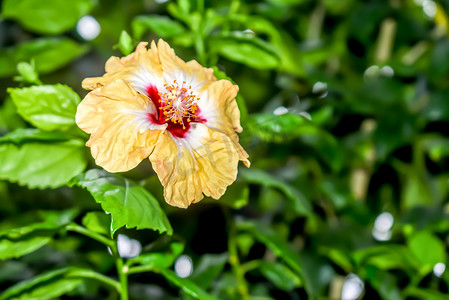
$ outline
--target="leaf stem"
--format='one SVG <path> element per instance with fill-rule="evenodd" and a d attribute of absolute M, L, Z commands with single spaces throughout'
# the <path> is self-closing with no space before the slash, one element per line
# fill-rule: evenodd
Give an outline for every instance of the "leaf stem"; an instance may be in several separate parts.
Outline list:
<path fill-rule="evenodd" d="M 309 26 L 307 32 L 307 41 L 315 42 L 319 41 L 322 29 L 325 16 L 325 5 L 324 5 L 320 2 L 319 1 L 317 5 L 315 8 L 312 12 L 311 17 L 310 15 Z"/>
<path fill-rule="evenodd" d="M 198 55 L 198 59 L 201 65 L 206 65 L 206 57 L 204 41 L 202 36 L 200 32 L 196 31 L 194 32 L 194 36 L 195 42 L 194 40 L 195 48 L 195 49 Z"/>
<path fill-rule="evenodd" d="M 75 223 L 71 223 L 71 224 L 66 225 L 65 229 L 69 231 L 77 232 L 78 233 L 86 236 L 98 241 L 111 248 L 115 246 L 113 241 L 95 232 L 91 231 L 86 228 Z"/>
<path fill-rule="evenodd" d="M 198 0 L 197 2 L 198 6 L 197 8 L 200 14 L 203 15 L 204 13 L 204 0 Z"/>
<path fill-rule="evenodd" d="M 119 279 L 120 283 L 103 275 L 99 274 L 94 278 L 108 284 L 113 285 L 120 294 L 120 300 L 128 300 L 128 279 L 127 281 L 128 266 L 124 266 L 123 260 L 119 255 L 117 246 L 116 241 L 107 238 L 95 232 L 91 231 L 86 228 L 75 223 L 71 223 L 64 228 L 69 231 L 73 231 L 91 238 L 98 241 L 102 243 L 110 248 L 113 254 L 115 261 Z M 88 276 L 85 274 L 80 274 L 79 277 L 83 276 L 87 278 L 92 278 L 91 274 Z"/>
<path fill-rule="evenodd" d="M 252 270 L 256 269 L 260 266 L 260 262 L 256 260 L 253 260 L 243 264 L 240 266 L 243 273 L 246 273 Z"/>
<path fill-rule="evenodd" d="M 232 0 L 228 11 L 228 19 L 226 23 L 222 26 L 222 32 L 229 32 L 231 28 L 230 23 L 230 21 L 233 17 L 238 11 L 240 6 L 240 1 L 238 0 Z"/>
<path fill-rule="evenodd" d="M 156 272 L 154 268 L 154 266 L 135 266 L 137 267 L 133 267 L 129 268 L 129 269 L 127 273 L 130 274 L 140 273 L 147 272 Z"/>
<path fill-rule="evenodd" d="M 69 277 L 83 278 L 94 279 L 98 281 L 102 282 L 114 288 L 120 293 L 121 289 L 120 283 L 119 282 L 100 273 L 94 272 L 95 271 L 84 272 L 81 270 L 77 270 L 73 272 L 71 272 Z"/>
<path fill-rule="evenodd" d="M 397 27 L 397 22 L 391 18 L 386 18 L 381 24 L 377 47 L 375 54 L 375 61 L 380 64 L 386 61 L 390 58 L 392 51 L 396 35 Z"/>

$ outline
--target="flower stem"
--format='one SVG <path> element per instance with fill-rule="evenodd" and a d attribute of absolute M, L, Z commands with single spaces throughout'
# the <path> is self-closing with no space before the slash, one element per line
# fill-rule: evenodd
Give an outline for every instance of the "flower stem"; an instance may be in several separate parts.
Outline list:
<path fill-rule="evenodd" d="M 230 257 L 229 259 L 232 269 L 237 280 L 238 288 L 242 300 L 249 300 L 249 294 L 247 284 L 245 278 L 245 272 L 240 264 L 237 247 L 235 239 L 236 239 L 236 231 L 234 223 L 232 216 L 228 212 L 229 231 L 228 248 Z"/>
<path fill-rule="evenodd" d="M 120 283 L 121 288 L 120 295 L 120 299 L 123 300 L 128 300 L 128 273 L 129 267 L 124 264 L 123 260 L 120 256 L 118 250 L 117 244 L 115 243 L 114 242 L 111 248 L 115 261 L 117 271 Z"/>
<path fill-rule="evenodd" d="M 120 297 L 121 300 L 128 300 L 128 280 L 127 276 L 128 276 L 127 268 L 128 267 L 124 266 L 123 259 L 119 256 L 117 254 L 116 259 L 116 265 L 120 283 L 121 288 Z"/>
<path fill-rule="evenodd" d="M 115 261 L 119 279 L 120 285 L 115 281 L 109 278 L 100 274 L 101 276 L 96 277 L 96 279 L 103 282 L 113 286 L 119 291 L 121 300 L 128 300 L 128 288 L 127 275 L 128 267 L 124 265 L 123 260 L 119 255 L 117 246 L 115 241 L 107 238 L 95 232 L 91 231 L 86 228 L 75 223 L 70 224 L 65 226 L 66 230 L 76 232 L 96 240 L 102 243 L 110 248 L 113 254 Z"/>

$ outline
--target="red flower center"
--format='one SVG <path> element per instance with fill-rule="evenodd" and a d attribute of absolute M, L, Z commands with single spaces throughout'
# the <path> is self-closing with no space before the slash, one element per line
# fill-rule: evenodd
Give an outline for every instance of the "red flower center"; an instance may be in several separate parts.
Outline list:
<path fill-rule="evenodd" d="M 159 92 L 154 85 L 150 85 L 147 89 L 147 95 L 153 102 L 157 110 L 154 114 L 147 114 L 151 122 L 157 124 L 167 124 L 167 130 L 174 136 L 181 138 L 183 138 L 190 128 L 190 122 L 199 122 L 204 123 L 206 120 L 200 116 L 200 110 L 197 104 L 199 98 L 195 95 L 193 93 L 190 86 L 187 87 L 184 81 L 180 87 L 175 79 L 172 85 L 164 84 L 165 92 Z"/>

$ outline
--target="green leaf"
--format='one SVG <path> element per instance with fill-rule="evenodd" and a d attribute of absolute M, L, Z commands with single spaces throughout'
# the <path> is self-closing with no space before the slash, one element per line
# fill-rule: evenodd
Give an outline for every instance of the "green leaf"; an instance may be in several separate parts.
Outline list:
<path fill-rule="evenodd" d="M 212 300 L 217 298 L 207 293 L 192 281 L 186 278 L 182 278 L 176 275 L 173 271 L 166 269 L 162 269 L 157 272 L 162 274 L 166 279 L 181 289 L 182 291 L 196 299 L 203 300 Z"/>
<path fill-rule="evenodd" d="M 416 265 L 415 259 L 409 249 L 401 245 L 390 245 L 386 246 L 382 245 L 359 250 L 354 252 L 352 256 L 358 265 L 372 265 L 378 268 L 383 270 L 394 269 L 407 269 L 412 273 Z"/>
<path fill-rule="evenodd" d="M 132 22 L 133 34 L 136 39 L 141 39 L 142 35 L 149 29 L 150 30 L 159 36 L 163 38 L 167 38 L 179 36 L 185 32 L 184 27 L 180 23 L 165 16 L 155 15 L 145 15 L 141 16 L 137 16 Z"/>
<path fill-rule="evenodd" d="M 310 147 L 334 170 L 341 170 L 343 163 L 343 158 L 340 145 L 335 137 L 328 132 L 316 126 L 313 121 L 310 121 L 300 115 L 287 113 L 282 115 L 266 114 L 252 114 L 247 123 L 249 133 L 258 137 L 264 141 L 278 143 L 284 143 L 299 138 L 302 143 Z"/>
<path fill-rule="evenodd" d="M 111 234 L 113 235 L 117 229 L 126 226 L 126 228 L 147 229 L 152 229 L 161 233 L 166 232 L 170 235 L 172 234 L 172 228 L 164 212 L 161 208 L 157 200 L 146 190 L 142 187 L 134 184 L 131 181 L 116 174 L 110 174 L 104 171 L 97 169 L 93 169 L 76 177 L 71 181 L 70 186 L 76 185 L 87 189 L 92 195 L 97 203 L 100 203 L 102 208 L 106 213 L 111 214 L 112 221 L 111 228 Z"/>
<path fill-rule="evenodd" d="M 0 231 L 0 237 L 4 237 L 12 239 L 18 239 L 30 233 L 37 231 L 41 232 L 46 231 L 53 231 L 73 221 L 77 214 L 77 210 L 73 209 L 69 209 L 62 211 L 39 211 L 40 219 L 44 220 L 43 221 L 16 228 L 7 229 Z"/>
<path fill-rule="evenodd" d="M 275 68 L 279 65 L 280 61 L 274 50 L 272 48 L 270 44 L 254 36 L 236 33 L 234 34 L 223 34 L 223 35 L 210 38 L 209 43 L 211 50 L 232 61 L 239 62 L 256 69 L 271 69 Z"/>
<path fill-rule="evenodd" d="M 15 76 L 14 80 L 22 82 L 25 82 L 33 84 L 42 84 L 42 83 L 39 79 L 38 73 L 36 72 L 34 60 L 32 60 L 31 63 L 23 62 L 18 63 L 17 68 L 18 73 L 19 72 L 20 76 Z"/>
<path fill-rule="evenodd" d="M 282 259 L 298 274 L 302 274 L 303 271 L 300 262 L 301 260 L 297 253 L 291 249 L 290 245 L 282 239 L 279 235 L 266 225 L 259 222 L 257 223 L 242 222 L 237 225 L 239 229 L 251 232 L 256 238 L 258 240 L 264 244 L 274 252 L 278 257 Z"/>
<path fill-rule="evenodd" d="M 278 263 L 269 262 L 261 261 L 259 267 L 260 272 L 270 281 L 277 287 L 282 290 L 290 291 L 301 284 L 301 279 L 288 268 L 282 264 Z"/>
<path fill-rule="evenodd" d="M 268 187 L 277 189 L 281 191 L 290 201 L 291 205 L 296 213 L 304 215 L 309 215 L 311 212 L 311 205 L 301 192 L 271 175 L 262 170 L 252 168 L 250 169 L 241 169 L 239 175 L 241 180 L 249 183 L 258 184 Z"/>
<path fill-rule="evenodd" d="M 268 2 L 270 2 L 276 5 L 283 6 L 283 5 L 287 6 L 295 4 L 298 4 L 304 2 L 304 0 L 268 0 Z"/>
<path fill-rule="evenodd" d="M 248 129 L 251 134 L 255 135 L 264 141 L 270 142 L 281 143 L 294 139 L 300 136 L 304 133 L 303 127 L 309 127 L 310 121 L 300 115 L 287 113 L 282 115 L 266 114 L 252 114 L 248 122 Z"/>
<path fill-rule="evenodd" d="M 55 85 L 44 85 L 21 88 L 7 89 L 17 108 L 19 114 L 37 128 L 48 131 L 59 130 L 65 130 L 75 125 L 75 117 L 77 106 L 81 100 L 79 96 L 68 86 L 59 84 Z"/>
<path fill-rule="evenodd" d="M 0 260 L 15 258 L 17 258 L 27 254 L 33 252 L 38 249 L 51 242 L 52 238 L 51 233 L 39 234 L 41 235 L 30 234 L 21 238 L 17 240 L 13 240 L 3 237 L 0 238 Z"/>
<path fill-rule="evenodd" d="M 278 28 L 272 23 L 270 21 L 259 16 L 243 14 L 237 14 L 230 17 L 233 19 L 231 20 L 239 23 L 246 28 L 253 30 L 256 35 L 260 35 L 262 34 L 267 35 L 271 47 L 274 52 L 278 54 L 280 61 L 278 68 L 283 71 L 297 75 L 301 77 L 305 75 L 303 59 L 303 52 L 296 45 L 296 40 L 289 33 Z M 272 16 L 272 11 L 270 13 Z"/>
<path fill-rule="evenodd" d="M 446 261 L 446 255 L 445 244 L 437 237 L 429 231 L 419 231 L 410 236 L 407 242 L 409 248 L 420 264 L 422 272 L 427 272 L 431 271 L 435 264 L 442 262 L 445 263 Z"/>
<path fill-rule="evenodd" d="M 0 132 L 3 131 L 11 131 L 18 128 L 22 128 L 25 127 L 25 122 L 17 113 L 16 108 L 11 100 L 8 96 L 3 103 L 3 106 L 0 107 Z"/>
<path fill-rule="evenodd" d="M 52 72 L 66 65 L 76 58 L 83 54 L 88 50 L 88 46 L 78 44 L 74 41 L 68 38 L 39 38 L 21 44 L 15 47 L 0 49 L 0 77 L 6 77 L 17 74 L 17 64 L 24 61 L 29 61 L 34 59 L 35 63 L 36 71 L 41 74 L 44 74 Z"/>
<path fill-rule="evenodd" d="M 223 269 L 229 258 L 228 252 L 221 254 L 206 254 L 202 256 L 192 275 L 190 279 L 194 282 L 200 287 L 205 289 L 209 288 L 214 281 L 219 276 Z"/>
<path fill-rule="evenodd" d="M 120 35 L 119 39 L 119 43 L 118 45 L 123 55 L 129 55 L 132 51 L 133 53 L 134 48 L 131 36 L 124 30 L 123 30 Z"/>
<path fill-rule="evenodd" d="M 13 286 L 5 291 L 0 298 L 0 300 L 13 299 L 51 299 L 63 295 L 79 286 L 84 281 L 81 279 L 68 279 L 63 276 L 67 269 L 60 269 L 62 270 L 53 271 L 26 281 L 21 282 Z"/>
<path fill-rule="evenodd" d="M 170 251 L 162 253 L 163 252 L 146 253 L 142 254 L 137 257 L 128 260 L 128 265 L 133 265 L 138 264 L 146 266 L 151 268 L 155 270 L 168 268 L 172 265 L 178 256 L 182 253 L 184 249 L 184 245 L 178 242 L 174 242 L 170 244 Z"/>
<path fill-rule="evenodd" d="M 239 286 L 236 277 L 232 274 L 228 272 L 224 272 L 220 277 L 220 280 L 217 281 L 213 288 L 213 292 L 219 299 L 240 300 L 241 298 L 241 294 L 239 290 Z"/>
<path fill-rule="evenodd" d="M 16 144 L 18 146 L 28 143 L 33 142 L 48 143 L 59 142 L 63 142 L 71 140 L 73 138 L 70 136 L 62 133 L 54 132 L 48 132 L 42 131 L 38 129 L 26 128 L 28 129 L 20 128 L 22 129 L 17 129 L 1 137 L 0 138 L 0 143 L 4 143 L 8 142 Z"/>
<path fill-rule="evenodd" d="M 399 300 L 403 299 L 401 295 L 397 285 L 396 278 L 391 274 L 385 271 L 380 270 L 373 266 L 367 266 L 366 271 L 367 275 L 367 279 L 370 283 L 378 292 L 382 297 L 382 299 L 395 300 Z"/>
<path fill-rule="evenodd" d="M 296 252 L 286 241 L 281 238 L 279 234 L 266 225 L 260 222 L 243 222 L 236 225 L 238 229 L 247 231 L 253 234 L 257 240 L 264 244 L 275 253 L 274 254 L 285 262 L 292 270 L 295 274 L 299 275 L 304 283 L 305 289 L 309 295 L 318 295 L 326 286 L 330 281 L 334 275 L 333 270 L 329 265 L 322 262 L 315 256 Z"/>
<path fill-rule="evenodd" d="M 71 209 L 63 211 L 50 211 L 40 212 L 41 216 L 44 221 L 17 228 L 7 229 L 0 231 L 0 259 L 5 259 L 16 258 L 32 252 L 40 248 L 48 243 L 52 240 L 52 236 L 64 225 L 72 221 L 76 215 L 76 210 Z"/>
<path fill-rule="evenodd" d="M 448 297 L 447 293 L 443 293 L 435 290 L 427 289 L 417 288 L 413 287 L 415 288 L 407 289 L 407 295 L 416 297 L 416 299 L 437 300 L 444 300 Z"/>
<path fill-rule="evenodd" d="M 34 130 L 17 130 L 0 138 L 0 179 L 4 179 L 24 185 L 30 188 L 55 188 L 64 185 L 73 177 L 79 174 L 86 168 L 87 162 L 85 155 L 84 142 L 77 139 L 68 139 L 65 141 L 61 141 L 62 136 L 49 133 L 44 133 Z M 45 142 L 38 142 L 39 139 L 45 139 Z M 50 139 L 51 136 L 58 137 L 54 140 Z"/>
<path fill-rule="evenodd" d="M 429 65 L 429 77 L 432 79 L 438 79 L 445 75 L 449 70 L 449 60 L 446 54 L 449 49 L 449 41 L 443 39 L 437 41 L 433 50 L 432 53 Z"/>
<path fill-rule="evenodd" d="M 92 9 L 94 2 L 90 0 L 72 0 L 68 1 L 54 0 L 48 0 L 44 1 L 36 0 L 4 0 L 2 8 L 2 17 L 6 19 L 13 19 L 18 21 L 22 26 L 31 31 L 46 34 L 58 34 L 73 28 L 80 17 L 86 14 Z"/>
<path fill-rule="evenodd" d="M 95 212 L 89 212 L 84 216 L 82 220 L 82 224 L 88 229 L 95 232 L 106 235 L 110 234 L 111 219 L 109 215 L 108 215 L 103 212 L 93 211 Z"/>
<path fill-rule="evenodd" d="M 349 254 L 337 248 L 324 247 L 320 247 L 319 249 L 319 253 L 327 257 L 337 265 L 347 272 L 348 274 L 352 272 L 353 268 L 352 262 L 351 261 L 349 257 Z"/>
<path fill-rule="evenodd" d="M 255 242 L 254 238 L 251 234 L 247 233 L 239 233 L 236 238 L 236 243 L 242 255 L 246 256 L 248 255 L 250 250 L 254 244 Z"/>
<path fill-rule="evenodd" d="M 410 209 L 417 206 L 426 206 L 431 205 L 435 198 L 433 197 L 431 188 L 426 179 L 424 174 L 417 173 L 410 168 L 409 168 L 411 172 L 405 173 L 407 177 L 404 177 L 406 181 L 402 188 L 403 188 L 402 199 L 401 203 L 404 209 Z"/>
<path fill-rule="evenodd" d="M 438 137 L 432 137 L 424 142 L 424 145 L 426 149 L 429 153 L 429 157 L 433 160 L 437 162 L 442 160 L 444 158 L 449 156 L 449 142 L 446 138 L 437 136 Z"/>
<path fill-rule="evenodd" d="M 119 283 L 93 271 L 88 269 L 69 267 L 45 273 L 29 280 L 23 281 L 9 288 L 0 296 L 0 300 L 13 299 L 21 299 L 25 300 L 32 299 L 37 299 L 41 300 L 48 299 L 53 299 L 61 296 L 73 290 L 84 282 L 84 278 L 90 280 L 99 280 L 112 286 L 119 290 Z"/>
<path fill-rule="evenodd" d="M 194 2 L 191 0 L 179 0 L 177 1 L 180 9 L 183 13 L 185 15 L 189 15 L 189 13 L 191 9 L 192 3 L 190 2 Z"/>

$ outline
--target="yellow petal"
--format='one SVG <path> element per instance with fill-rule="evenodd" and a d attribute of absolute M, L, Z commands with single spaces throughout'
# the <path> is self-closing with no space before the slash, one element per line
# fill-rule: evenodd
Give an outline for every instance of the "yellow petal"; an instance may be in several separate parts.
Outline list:
<path fill-rule="evenodd" d="M 137 166 L 142 160 L 150 155 L 158 137 L 166 126 L 154 125 L 148 120 L 147 114 L 153 112 L 155 108 L 152 102 L 138 93 L 125 81 L 119 79 L 89 93 L 78 106 L 76 117 L 76 123 L 83 130 L 91 135 L 86 145 L 91 147 L 92 155 L 98 165 L 111 172 L 124 172 Z"/>
<path fill-rule="evenodd" d="M 193 60 L 187 63 L 178 57 L 176 55 L 173 49 L 164 41 L 161 38 L 158 42 L 157 46 L 159 58 L 164 77 L 167 83 L 170 84 L 175 80 L 179 83 L 185 81 L 187 85 L 191 85 L 197 94 L 202 93 L 210 84 L 216 80 L 212 69 L 202 67 L 200 64 Z"/>
<path fill-rule="evenodd" d="M 196 60 L 191 60 L 186 63 L 189 68 L 194 72 L 196 76 L 200 77 L 200 80 L 205 80 L 216 81 L 217 79 L 214 75 L 214 70 L 211 68 L 205 68 L 199 64 Z"/>
<path fill-rule="evenodd" d="M 183 139 L 173 139 L 168 132 L 161 134 L 157 142 L 155 150 L 150 156 L 150 160 L 164 188 L 164 199 L 171 205 L 184 208 L 188 207 L 192 203 L 200 201 L 204 195 L 217 199 L 223 195 L 227 187 L 236 180 L 239 157 L 232 142 L 227 135 L 215 130 L 212 130 L 203 124 L 199 123 L 192 123 L 188 135 Z"/>
<path fill-rule="evenodd" d="M 141 71 L 143 69 L 159 77 L 162 77 L 162 71 L 159 60 L 157 47 L 154 42 L 151 44 L 151 48 L 146 50 L 147 42 L 142 42 L 137 46 L 136 51 L 127 56 L 122 58 L 112 57 L 107 61 L 105 66 L 106 74 L 101 77 L 87 78 L 83 80 L 82 85 L 84 89 L 91 90 L 98 88 L 118 79 L 123 79 L 128 80 L 134 77 L 136 72 Z"/>
<path fill-rule="evenodd" d="M 240 158 L 248 168 L 250 165 L 248 158 L 249 156 L 239 143 L 239 138 L 236 132 L 241 132 L 242 128 L 240 124 L 240 112 L 235 98 L 236 98 L 238 91 L 238 86 L 234 85 L 229 80 L 220 80 L 212 83 L 208 88 L 206 92 L 201 95 L 199 105 L 203 117 L 207 120 L 206 124 L 207 126 L 221 131 L 230 137 L 235 146 Z"/>

